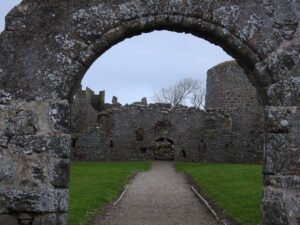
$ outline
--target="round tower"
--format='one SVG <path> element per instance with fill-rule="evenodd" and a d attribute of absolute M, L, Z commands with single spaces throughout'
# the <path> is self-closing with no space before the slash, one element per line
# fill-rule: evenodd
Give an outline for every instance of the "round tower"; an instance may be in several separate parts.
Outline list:
<path fill-rule="evenodd" d="M 234 61 L 229 61 L 218 65 L 210 69 L 207 74 L 207 78 L 206 109 L 219 109 L 232 118 L 232 130 L 236 137 L 236 144 L 235 148 L 243 151 L 246 157 L 251 157 L 256 156 L 262 158 L 262 134 L 264 129 L 263 126 L 263 107 L 259 102 L 257 92 L 254 86 L 251 84 L 242 68 Z M 257 161 L 255 158 L 253 161 Z"/>

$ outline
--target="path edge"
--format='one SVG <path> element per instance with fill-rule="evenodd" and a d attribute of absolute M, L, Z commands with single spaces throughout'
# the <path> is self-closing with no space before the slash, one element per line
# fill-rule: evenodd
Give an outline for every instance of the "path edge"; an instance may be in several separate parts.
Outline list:
<path fill-rule="evenodd" d="M 138 171 L 129 176 L 128 181 L 122 188 L 116 197 L 110 202 L 106 204 L 100 209 L 98 210 L 101 210 L 101 214 L 100 211 L 93 216 L 87 223 L 87 224 L 92 225 L 96 225 L 99 220 L 101 221 L 101 218 L 105 217 L 106 213 L 112 208 L 113 208 L 122 200 L 121 196 L 126 194 L 127 190 L 129 186 L 135 178 L 139 173 L 146 172 L 144 171 Z M 151 169 L 151 164 L 149 169 Z M 118 202 L 117 203 L 117 204 L 114 203 Z"/>
<path fill-rule="evenodd" d="M 198 193 L 208 202 L 210 206 L 216 213 L 218 218 L 223 221 L 228 225 L 242 225 L 239 223 L 233 218 L 227 214 L 226 213 L 224 209 L 219 206 L 211 199 L 204 193 L 200 185 L 196 182 L 192 176 L 184 172 L 181 172 L 184 174 L 189 185 L 195 188 Z M 206 205 L 202 203 L 200 199 L 197 196 L 197 198 L 207 209 L 210 213 L 214 216 L 213 214 Z M 194 192 L 193 193 L 196 195 Z"/>

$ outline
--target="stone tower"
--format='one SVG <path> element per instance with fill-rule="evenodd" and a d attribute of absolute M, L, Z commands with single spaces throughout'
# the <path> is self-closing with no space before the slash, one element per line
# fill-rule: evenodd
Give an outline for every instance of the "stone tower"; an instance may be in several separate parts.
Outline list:
<path fill-rule="evenodd" d="M 244 149 L 246 155 L 243 157 L 253 157 L 252 153 L 252 152 L 256 152 L 256 149 L 262 149 L 262 138 L 261 134 L 263 133 L 263 106 L 259 103 L 256 88 L 251 84 L 242 68 L 234 61 L 228 61 L 211 68 L 207 73 L 207 78 L 206 109 L 219 109 L 232 118 L 233 131 L 237 136 L 240 148 Z M 242 146 L 244 142 L 246 146 Z M 253 154 L 257 155 L 257 153 L 253 153 Z"/>

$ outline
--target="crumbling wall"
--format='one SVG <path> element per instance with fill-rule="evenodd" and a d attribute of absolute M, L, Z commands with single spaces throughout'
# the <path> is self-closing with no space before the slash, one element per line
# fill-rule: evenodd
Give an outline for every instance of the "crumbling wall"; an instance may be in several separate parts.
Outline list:
<path fill-rule="evenodd" d="M 219 129 L 214 136 L 214 140 L 220 140 L 229 141 L 221 137 L 225 134 L 230 133 L 232 127 L 230 119 L 219 112 L 213 111 L 208 113 L 199 109 L 180 106 L 173 108 L 167 104 L 152 104 L 148 105 L 136 104 L 113 108 L 99 114 L 98 128 L 91 128 L 86 132 L 78 136 L 73 152 L 73 158 L 81 160 L 150 160 L 154 159 L 154 150 L 156 142 L 160 139 L 168 139 L 174 144 L 174 159 L 182 161 L 224 161 L 223 147 L 228 142 L 218 146 L 210 144 L 215 142 L 209 139 L 208 135 L 210 128 L 207 121 L 213 121 Z M 213 146 L 216 148 L 211 151 L 206 148 L 202 148 L 205 144 L 209 146 Z"/>
<path fill-rule="evenodd" d="M 263 150 L 263 109 L 257 98 L 256 89 L 251 85 L 243 70 L 233 61 L 221 64 L 208 71 L 207 84 L 206 111 L 194 108 L 190 108 L 183 106 L 178 106 L 174 108 L 167 104 L 148 104 L 144 97 L 141 102 L 137 102 L 131 105 L 121 106 L 117 101 L 117 97 L 113 98 L 112 104 L 104 104 L 104 91 L 100 96 L 90 92 L 80 95 L 91 105 L 90 99 L 98 99 L 102 95 L 102 101 L 93 101 L 93 113 L 97 109 L 98 114 L 94 115 L 94 121 L 97 117 L 97 125 L 90 126 L 86 123 L 85 131 L 73 135 L 73 149 L 72 157 L 79 160 L 151 160 L 155 158 L 155 141 L 159 139 L 168 139 L 174 141 L 174 159 L 184 161 L 221 162 L 238 162 L 257 163 L 262 162 Z"/>
<path fill-rule="evenodd" d="M 98 112 L 92 105 L 92 99 L 94 95 L 93 91 L 87 88 L 86 90 L 81 90 L 81 87 L 75 94 L 72 99 L 71 106 L 71 125 L 72 133 L 80 133 L 84 132 L 87 128 L 97 126 L 97 116 Z"/>

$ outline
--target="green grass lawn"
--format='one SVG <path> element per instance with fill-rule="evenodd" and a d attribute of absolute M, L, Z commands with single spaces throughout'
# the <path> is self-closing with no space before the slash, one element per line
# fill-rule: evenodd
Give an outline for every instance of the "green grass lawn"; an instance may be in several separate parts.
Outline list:
<path fill-rule="evenodd" d="M 215 164 L 193 163 L 177 163 L 176 167 L 178 171 L 183 171 L 192 176 L 199 185 L 206 196 L 213 200 L 218 205 L 225 210 L 226 214 L 233 218 L 243 225 L 259 225 L 261 216 L 260 210 L 260 206 L 262 195 L 262 166 L 258 165 L 225 164 Z"/>
<path fill-rule="evenodd" d="M 101 207 L 105 204 L 110 202 L 115 198 L 116 198 L 124 186 L 128 181 L 129 177 L 135 173 L 135 172 L 147 170 L 150 166 L 150 162 L 72 162 L 71 167 L 70 190 L 70 199 L 69 204 L 70 206 L 69 225 L 86 225 L 91 217 L 96 213 L 100 212 Z"/>

